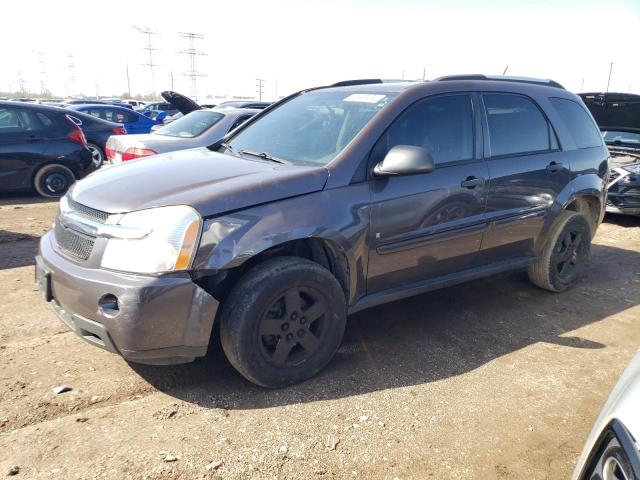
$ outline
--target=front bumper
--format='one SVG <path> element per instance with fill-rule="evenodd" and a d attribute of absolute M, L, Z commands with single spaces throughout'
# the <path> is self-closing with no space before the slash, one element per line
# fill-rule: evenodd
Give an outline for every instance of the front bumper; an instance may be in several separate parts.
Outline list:
<path fill-rule="evenodd" d="M 72 330 L 86 341 L 109 351 L 120 354 L 129 361 L 151 364 L 163 364 L 184 363 L 206 354 L 214 320 L 219 304 L 211 295 L 194 283 L 187 273 L 154 277 L 127 274 L 92 268 L 87 268 L 63 256 L 54 249 L 53 233 L 49 232 L 41 238 L 39 254 L 36 258 L 36 283 L 58 317 Z"/>

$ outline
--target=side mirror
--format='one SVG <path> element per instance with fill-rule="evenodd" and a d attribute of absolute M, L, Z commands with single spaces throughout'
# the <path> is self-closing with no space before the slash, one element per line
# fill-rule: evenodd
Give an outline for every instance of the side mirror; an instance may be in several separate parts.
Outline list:
<path fill-rule="evenodd" d="M 421 147 L 406 145 L 397 145 L 389 150 L 383 161 L 376 165 L 373 172 L 375 176 L 382 176 L 405 175 L 430 173 L 435 170 L 435 163 L 430 153 L 425 149 Z"/>
<path fill-rule="evenodd" d="M 145 116 L 149 118 L 151 118 L 152 114 L 153 113 L 149 110 L 145 110 L 141 113 Z"/>
<path fill-rule="evenodd" d="M 165 119 L 167 116 L 167 115 L 166 111 L 162 111 L 155 117 L 155 121 L 159 123 L 162 123 Z"/>

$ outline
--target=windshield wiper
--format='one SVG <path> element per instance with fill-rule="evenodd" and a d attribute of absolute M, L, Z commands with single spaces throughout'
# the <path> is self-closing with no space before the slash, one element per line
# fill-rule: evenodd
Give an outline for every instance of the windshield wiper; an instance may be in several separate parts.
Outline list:
<path fill-rule="evenodd" d="M 249 150 L 243 149 L 238 152 L 242 155 L 246 154 L 249 155 L 257 157 L 270 161 L 277 163 L 284 164 L 289 163 L 281 159 L 275 157 L 271 155 L 266 152 L 257 152 Z"/>
<path fill-rule="evenodd" d="M 221 146 L 228 150 L 233 154 L 237 156 L 237 153 L 233 147 L 232 147 L 228 144 L 223 142 L 219 145 Z"/>

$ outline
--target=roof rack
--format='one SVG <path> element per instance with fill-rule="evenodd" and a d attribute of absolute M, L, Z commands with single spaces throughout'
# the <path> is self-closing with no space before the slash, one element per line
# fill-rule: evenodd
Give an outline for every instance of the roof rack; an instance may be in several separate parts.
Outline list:
<path fill-rule="evenodd" d="M 526 77 L 508 76 L 494 76 L 479 74 L 468 74 L 466 75 L 450 75 L 437 78 L 433 81 L 469 80 L 505 81 L 521 83 L 525 83 L 550 86 L 562 89 L 566 89 L 560 84 L 554 80 L 546 79 L 542 79 Z"/>
<path fill-rule="evenodd" d="M 384 82 L 380 79 L 356 79 L 354 80 L 347 80 L 339 81 L 329 86 L 333 87 L 352 86 L 358 85 L 373 84 L 380 84 Z"/>

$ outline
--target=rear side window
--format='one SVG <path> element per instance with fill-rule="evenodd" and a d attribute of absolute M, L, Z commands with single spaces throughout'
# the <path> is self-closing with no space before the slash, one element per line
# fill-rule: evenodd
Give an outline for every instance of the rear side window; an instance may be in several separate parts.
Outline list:
<path fill-rule="evenodd" d="M 38 112 L 39 113 L 35 113 L 42 124 L 45 128 L 50 128 L 53 123 L 53 121 L 46 115 L 42 113 Z"/>
<path fill-rule="evenodd" d="M 410 107 L 399 116 L 379 141 L 374 150 L 375 163 L 381 161 L 390 149 L 398 145 L 408 145 L 422 147 L 429 151 L 436 164 L 473 159 L 474 134 L 473 129 L 473 114 L 470 95 L 452 95 L 429 98 L 420 101 Z"/>
<path fill-rule="evenodd" d="M 549 123 L 536 104 L 526 97 L 520 95 L 504 94 L 483 94 L 483 100 L 485 105 L 490 141 L 491 157 L 523 154 L 548 151 L 557 149 L 557 141 Z"/>
<path fill-rule="evenodd" d="M 587 148 L 602 146 L 602 136 L 593 121 L 582 106 L 571 100 L 560 98 L 550 98 L 550 101 L 554 107 L 571 134 L 578 148 Z"/>

